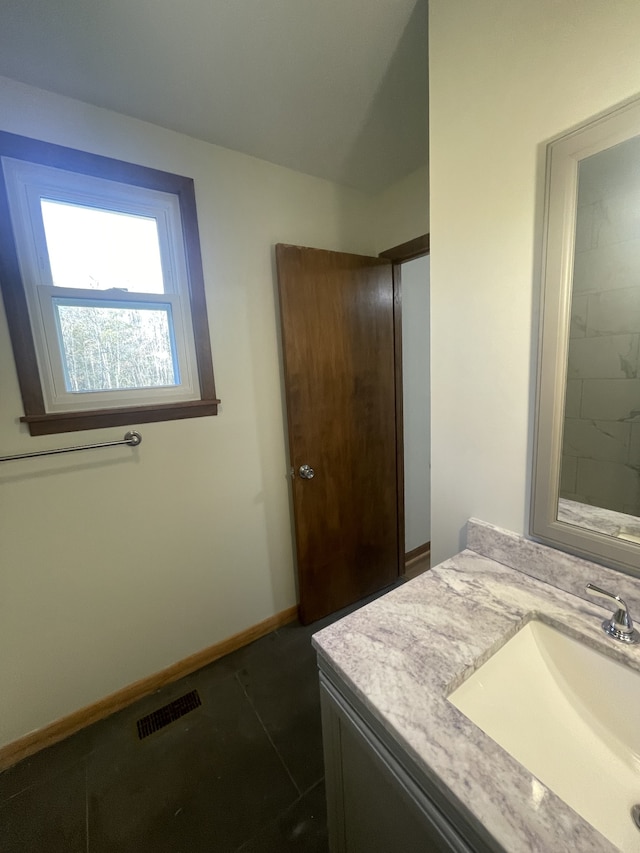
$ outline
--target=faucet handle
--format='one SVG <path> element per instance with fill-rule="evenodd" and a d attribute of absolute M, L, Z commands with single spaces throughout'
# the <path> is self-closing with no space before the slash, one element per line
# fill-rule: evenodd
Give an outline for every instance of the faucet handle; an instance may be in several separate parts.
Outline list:
<path fill-rule="evenodd" d="M 591 583 L 587 583 L 585 589 L 588 593 L 599 596 L 617 603 L 618 607 L 610 619 L 603 621 L 602 626 L 605 633 L 617 640 L 628 643 L 635 643 L 639 642 L 638 632 L 635 630 L 627 605 L 621 597 L 605 590 Z"/>

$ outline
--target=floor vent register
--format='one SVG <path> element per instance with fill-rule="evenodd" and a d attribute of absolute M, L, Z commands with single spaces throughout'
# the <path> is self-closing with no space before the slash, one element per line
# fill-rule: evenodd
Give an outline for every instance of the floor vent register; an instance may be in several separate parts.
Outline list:
<path fill-rule="evenodd" d="M 164 706 L 138 720 L 136 724 L 139 738 L 141 740 L 162 729 L 203 704 L 196 689 L 176 699 Z"/>

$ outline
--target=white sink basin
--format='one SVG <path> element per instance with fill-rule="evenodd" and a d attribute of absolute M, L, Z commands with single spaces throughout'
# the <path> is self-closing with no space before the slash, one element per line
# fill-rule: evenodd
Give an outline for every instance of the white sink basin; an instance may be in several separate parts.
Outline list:
<path fill-rule="evenodd" d="M 533 619 L 447 698 L 480 728 L 624 853 L 637 853 L 640 849 L 640 831 L 631 816 L 632 805 L 640 802 L 640 674 L 540 621 Z"/>

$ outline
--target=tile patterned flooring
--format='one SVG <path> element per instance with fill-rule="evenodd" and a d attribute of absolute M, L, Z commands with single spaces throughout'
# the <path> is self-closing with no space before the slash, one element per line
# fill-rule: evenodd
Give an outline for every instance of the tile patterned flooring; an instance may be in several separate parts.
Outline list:
<path fill-rule="evenodd" d="M 328 853 L 318 681 L 311 634 L 373 597 L 310 626 L 288 625 L 140 701 L 0 774 L 0 852 L 5 853 Z M 140 742 L 136 729 L 136 720 L 195 688 L 203 705 Z"/>

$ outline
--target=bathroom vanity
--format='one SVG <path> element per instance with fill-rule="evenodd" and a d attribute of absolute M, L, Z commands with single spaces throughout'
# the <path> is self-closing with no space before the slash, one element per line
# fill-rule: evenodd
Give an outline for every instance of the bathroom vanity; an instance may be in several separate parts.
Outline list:
<path fill-rule="evenodd" d="M 532 620 L 555 629 L 581 649 L 640 678 L 640 645 L 620 644 L 604 635 L 601 625 L 612 609 L 589 597 L 584 588 L 588 581 L 621 595 L 640 622 L 640 582 L 630 577 L 472 519 L 468 524 L 467 550 L 314 635 L 320 671 L 329 827 L 332 853 L 439 853 L 443 851 L 506 851 L 510 853 L 548 853 L 553 850 L 601 853 L 640 850 L 640 830 L 631 818 L 631 806 L 640 799 L 640 772 L 632 761 L 631 774 L 637 773 L 637 788 L 606 798 L 607 783 L 597 770 L 589 783 L 589 766 L 575 768 L 585 780 L 586 801 L 569 804 L 541 779 L 537 766 L 533 773 L 456 707 L 449 697 Z M 508 689 L 518 694 L 517 671 Z M 587 671 L 585 684 L 601 677 Z M 543 720 L 554 721 L 552 709 Z"/>

